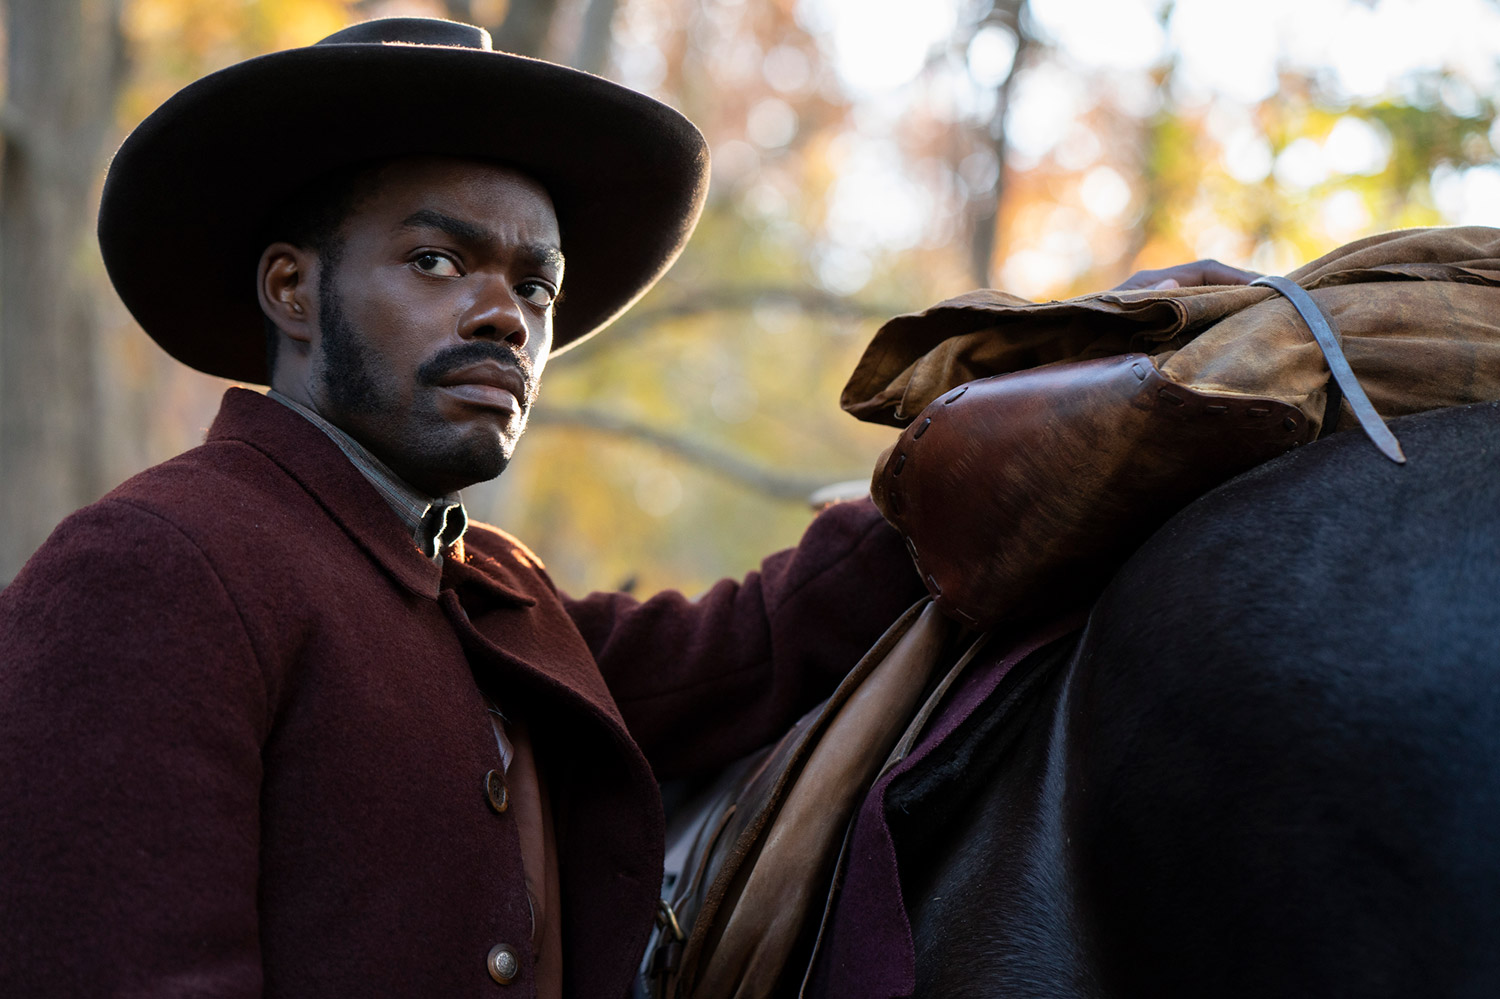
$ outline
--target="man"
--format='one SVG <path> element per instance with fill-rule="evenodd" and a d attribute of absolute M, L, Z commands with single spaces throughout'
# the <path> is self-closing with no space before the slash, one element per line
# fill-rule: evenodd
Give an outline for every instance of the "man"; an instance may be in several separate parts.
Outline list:
<path fill-rule="evenodd" d="M 701 136 L 680 114 L 581 72 L 492 52 L 483 31 L 447 22 L 404 18 L 358 25 L 310 47 L 251 60 L 199 81 L 168 101 L 126 141 L 110 169 L 99 220 L 110 277 L 144 329 L 174 356 L 207 372 L 272 386 L 269 396 L 231 388 L 203 446 L 144 473 L 64 522 L 0 599 L 0 994 L 19 996 L 623 996 L 656 913 L 664 824 L 655 779 L 714 769 L 773 737 L 835 681 L 921 589 L 895 536 L 867 503 L 839 505 L 816 520 L 798 549 L 773 556 L 741 583 L 723 582 L 694 603 L 668 592 L 642 604 L 618 593 L 573 600 L 556 592 L 537 559 L 508 534 L 467 523 L 457 490 L 501 472 L 519 438 L 549 355 L 595 332 L 641 295 L 677 255 L 703 204 L 707 159 Z"/>

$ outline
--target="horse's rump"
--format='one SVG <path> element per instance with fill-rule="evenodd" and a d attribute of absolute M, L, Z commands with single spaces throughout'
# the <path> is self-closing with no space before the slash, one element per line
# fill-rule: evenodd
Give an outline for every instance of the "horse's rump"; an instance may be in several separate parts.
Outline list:
<path fill-rule="evenodd" d="M 1493 995 L 1500 991 L 1500 471 L 1500 406 L 1484 404 L 1403 419 L 1395 426 L 1411 460 L 1404 468 L 1386 461 L 1360 437 L 1340 436 L 1296 451 L 1211 492 L 1169 523 L 1122 568 L 1098 602 L 1076 655 L 1048 681 L 975 792 L 950 784 L 961 804 L 948 828 L 897 841 L 917 948 L 918 994 L 1036 996 Z"/>

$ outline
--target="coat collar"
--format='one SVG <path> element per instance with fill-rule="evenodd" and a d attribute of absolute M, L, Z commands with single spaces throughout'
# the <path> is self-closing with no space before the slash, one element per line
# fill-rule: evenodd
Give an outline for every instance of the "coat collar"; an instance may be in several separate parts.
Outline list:
<path fill-rule="evenodd" d="M 265 395 L 298 413 L 327 435 L 382 496 L 399 517 L 424 553 L 433 558 L 460 539 L 466 528 L 467 518 L 460 496 L 456 491 L 440 498 L 419 493 L 347 432 L 328 421 L 314 410 L 272 389 Z"/>
<path fill-rule="evenodd" d="M 417 547 L 405 525 L 380 494 L 327 435 L 296 412 L 256 392 L 233 387 L 226 392 L 220 410 L 207 435 L 208 441 L 234 441 L 250 446 L 265 455 L 307 491 L 329 515 L 392 579 L 415 595 L 436 600 L 442 586 L 443 564 L 433 562 Z M 472 567 L 468 579 L 502 602 L 526 604 L 534 602 L 503 567 L 488 559 Z M 455 546 L 454 556 L 464 560 L 466 553 L 462 544 Z"/>

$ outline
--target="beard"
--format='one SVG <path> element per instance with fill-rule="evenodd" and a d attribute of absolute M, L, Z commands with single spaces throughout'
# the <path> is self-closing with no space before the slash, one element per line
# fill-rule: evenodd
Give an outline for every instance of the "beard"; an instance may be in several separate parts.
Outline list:
<path fill-rule="evenodd" d="M 319 286 L 319 321 L 323 355 L 321 377 L 327 401 L 340 413 L 369 416 L 389 413 L 394 407 L 395 385 L 372 358 L 370 351 L 344 313 L 342 298 L 326 278 Z"/>
<path fill-rule="evenodd" d="M 322 366 L 320 376 L 331 419 L 410 484 L 429 493 L 440 482 L 438 496 L 473 483 L 495 478 L 504 471 L 522 434 L 539 386 L 530 357 L 506 343 L 487 339 L 474 340 L 445 349 L 422 363 L 416 373 L 415 384 L 405 390 L 393 373 L 383 365 L 345 313 L 341 296 L 327 279 L 319 287 Z M 498 435 L 460 431 L 437 411 L 432 390 L 444 375 L 481 360 L 491 360 L 518 370 L 525 386 L 520 410 L 507 430 Z"/>

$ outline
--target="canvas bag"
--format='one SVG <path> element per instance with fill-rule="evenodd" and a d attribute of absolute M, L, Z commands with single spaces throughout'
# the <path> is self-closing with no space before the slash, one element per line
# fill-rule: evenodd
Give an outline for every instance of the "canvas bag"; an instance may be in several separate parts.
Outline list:
<path fill-rule="evenodd" d="M 1106 292 L 1058 302 L 1035 303 L 995 290 L 978 290 L 884 324 L 845 386 L 841 404 L 860 419 L 908 428 L 877 468 L 873 488 L 877 504 L 904 536 L 940 608 L 968 624 L 985 626 L 1037 612 L 1058 599 L 1076 599 L 1098 588 L 1128 552 L 1186 502 L 1227 478 L 1321 434 L 1359 425 L 1348 399 L 1329 407 L 1330 364 L 1296 305 L 1274 287 L 1213 286 L 1155 291 Z M 1327 320 L 1353 374 L 1380 418 L 1500 398 L 1500 229 L 1467 227 L 1389 232 L 1348 244 L 1287 275 Z"/>

